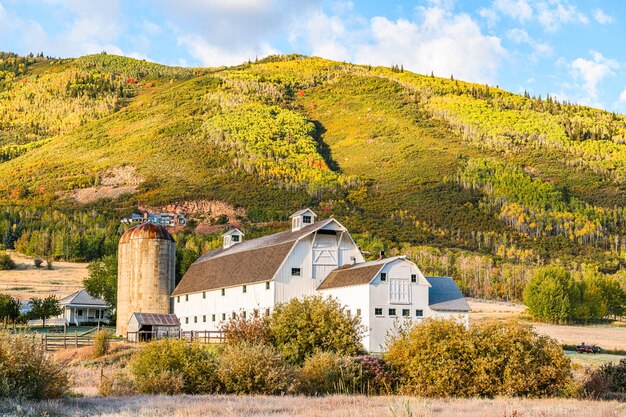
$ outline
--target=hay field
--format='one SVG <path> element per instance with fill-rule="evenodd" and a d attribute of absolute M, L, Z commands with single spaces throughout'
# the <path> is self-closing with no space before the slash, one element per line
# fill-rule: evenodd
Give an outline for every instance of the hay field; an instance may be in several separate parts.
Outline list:
<path fill-rule="evenodd" d="M 83 288 L 82 280 L 87 277 L 87 263 L 53 262 L 53 270 L 48 270 L 45 263 L 39 268 L 35 268 L 33 258 L 11 251 L 7 251 L 17 265 L 17 269 L 6 271 L 0 271 L 0 293 L 5 293 L 21 300 L 27 300 L 33 297 L 40 297 L 52 294 L 61 298 Z"/>
<path fill-rule="evenodd" d="M 596 344 L 604 349 L 617 350 L 626 350 L 626 322 L 623 326 L 615 325 L 559 325 L 531 322 L 536 331 L 554 338 L 562 344 L 569 345 L 576 345 L 581 343 Z M 530 317 L 526 312 L 526 307 L 521 304 L 510 303 L 472 299 L 467 299 L 472 309 L 470 313 L 470 323 L 476 323 L 485 320 L 504 320 L 514 318 L 530 322 Z"/>
<path fill-rule="evenodd" d="M 0 414 L 4 416 L 33 416 L 37 415 L 130 417 L 135 416 L 168 417 L 196 416 L 251 417 L 350 417 L 451 417 L 455 416 L 472 417 L 615 417 L 626 416 L 626 404 L 613 401 L 588 401 L 561 399 L 532 400 L 511 398 L 434 400 L 403 397 L 373 397 L 336 395 L 324 397 L 305 397 L 227 396 L 142 396 L 119 398 L 109 397 L 81 398 L 35 403 L 24 403 L 8 402 L 0 403 Z"/>

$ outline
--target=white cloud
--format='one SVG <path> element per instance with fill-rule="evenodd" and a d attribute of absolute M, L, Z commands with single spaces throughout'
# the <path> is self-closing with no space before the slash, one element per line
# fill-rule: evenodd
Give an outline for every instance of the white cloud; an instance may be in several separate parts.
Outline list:
<path fill-rule="evenodd" d="M 508 39 L 518 44 L 527 44 L 533 48 L 534 54 L 539 55 L 549 55 L 553 52 L 553 48 L 549 44 L 542 42 L 537 41 L 530 36 L 526 30 L 518 28 L 508 30 L 506 34 Z"/>
<path fill-rule="evenodd" d="M 491 5 L 478 11 L 479 15 L 485 19 L 491 28 L 499 21 L 500 17 L 506 17 L 517 21 L 521 23 L 526 23 L 537 20 L 546 32 L 555 32 L 563 26 L 567 24 L 587 24 L 590 19 L 568 0 L 493 0 Z M 603 13 L 595 20 L 611 18 L 598 9 L 596 12 Z"/>
<path fill-rule="evenodd" d="M 620 94 L 619 99 L 618 99 L 620 103 L 626 103 L 626 87 Z"/>
<path fill-rule="evenodd" d="M 203 65 L 208 66 L 236 65 L 248 60 L 254 60 L 257 54 L 261 56 L 269 55 L 278 52 L 267 45 L 261 45 L 259 49 L 250 49 L 244 50 L 240 49 L 232 50 L 209 43 L 201 36 L 193 34 L 180 35 L 177 39 L 179 44 L 185 46 L 193 57 L 199 60 Z"/>
<path fill-rule="evenodd" d="M 571 63 L 570 67 L 575 80 L 582 81 L 581 87 L 586 94 L 588 99 L 596 100 L 597 96 L 597 85 L 608 76 L 614 75 L 615 71 L 622 67 L 617 61 L 605 57 L 600 53 L 596 51 L 591 51 L 592 59 L 577 58 Z"/>
<path fill-rule="evenodd" d="M 601 9 L 595 9 L 593 12 L 593 16 L 595 20 L 599 23 L 604 25 L 613 23 L 614 21 L 613 17 L 612 16 L 607 14 Z"/>
<path fill-rule="evenodd" d="M 587 16 L 581 12 L 573 5 L 566 0 L 551 0 L 547 2 L 541 2 L 537 4 L 538 20 L 545 30 L 549 32 L 554 32 L 561 28 L 564 24 L 573 24 L 575 23 L 586 24 L 590 21 Z"/>

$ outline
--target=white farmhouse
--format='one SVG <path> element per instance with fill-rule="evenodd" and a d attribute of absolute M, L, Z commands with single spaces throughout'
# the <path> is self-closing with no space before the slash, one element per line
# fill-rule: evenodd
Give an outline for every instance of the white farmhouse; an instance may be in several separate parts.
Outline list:
<path fill-rule="evenodd" d="M 238 315 L 249 316 L 256 313 L 270 314 L 275 305 L 300 297 L 311 295 L 331 296 L 337 298 L 350 314 L 358 315 L 367 330 L 363 342 L 366 349 L 377 352 L 383 350 L 386 335 L 397 320 L 410 320 L 417 322 L 432 316 L 457 317 L 467 325 L 469 307 L 452 278 L 425 277 L 414 263 L 401 256 L 367 262 L 345 227 L 333 218 L 315 222 L 316 215 L 308 208 L 293 214 L 291 230 L 255 239 L 244 241 L 244 234 L 236 228 L 223 235 L 224 247 L 206 253 L 191 266 L 172 294 L 174 311 L 180 320 L 182 331 L 219 330 L 222 323 Z"/>

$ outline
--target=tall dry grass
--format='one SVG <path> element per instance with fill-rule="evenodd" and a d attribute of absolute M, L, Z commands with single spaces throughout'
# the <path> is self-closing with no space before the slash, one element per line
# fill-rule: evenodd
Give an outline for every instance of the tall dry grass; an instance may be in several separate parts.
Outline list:
<path fill-rule="evenodd" d="M 0 416 L 37 416 L 41 415 L 129 417 L 133 416 L 174 417 L 206 416 L 211 417 L 293 417 L 453 417 L 457 416 L 472 417 L 621 417 L 626 415 L 626 404 L 613 401 L 596 402 L 565 399 L 532 400 L 511 398 L 434 400 L 403 397 L 385 397 L 343 396 L 309 397 L 288 396 L 280 397 L 256 396 L 140 396 L 120 398 L 109 397 L 79 398 L 57 401 L 20 403 L 10 402 L 0 403 Z"/>

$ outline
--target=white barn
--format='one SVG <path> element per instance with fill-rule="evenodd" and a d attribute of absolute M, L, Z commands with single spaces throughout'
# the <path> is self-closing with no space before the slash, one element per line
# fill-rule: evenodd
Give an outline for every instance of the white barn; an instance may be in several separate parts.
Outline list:
<path fill-rule="evenodd" d="M 255 313 L 270 314 L 275 305 L 300 297 L 317 294 L 336 297 L 351 314 L 359 315 L 367 331 L 363 341 L 365 348 L 376 353 L 383 350 L 386 333 L 397 320 L 410 320 L 418 322 L 424 318 L 433 316 L 456 317 L 467 325 L 469 306 L 451 278 L 425 277 L 414 263 L 403 257 L 395 257 L 366 263 L 363 255 L 344 226 L 333 218 L 315 222 L 316 215 L 308 208 L 293 214 L 291 230 L 246 241 L 242 232 L 235 228 L 223 235 L 224 247 L 208 252 L 193 263 L 172 294 L 174 311 L 180 320 L 182 331 L 219 330 L 222 323 L 238 315 L 247 316 Z"/>

